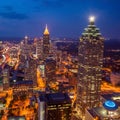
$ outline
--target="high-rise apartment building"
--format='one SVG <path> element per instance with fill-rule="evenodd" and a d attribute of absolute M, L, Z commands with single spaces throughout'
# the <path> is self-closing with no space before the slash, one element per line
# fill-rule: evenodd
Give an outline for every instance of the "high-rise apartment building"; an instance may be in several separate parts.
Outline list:
<path fill-rule="evenodd" d="M 77 105 L 78 111 L 80 110 L 83 116 L 85 112 L 85 109 L 88 109 L 99 106 L 100 100 L 101 83 L 102 77 L 102 73 L 103 55 L 103 42 L 104 40 L 100 32 L 99 33 L 99 28 L 96 27 L 94 23 L 94 17 L 90 17 L 89 24 L 87 28 L 85 28 L 80 39 L 79 45 L 78 60 L 79 67 L 78 70 L 78 74 L 77 99 Z"/>

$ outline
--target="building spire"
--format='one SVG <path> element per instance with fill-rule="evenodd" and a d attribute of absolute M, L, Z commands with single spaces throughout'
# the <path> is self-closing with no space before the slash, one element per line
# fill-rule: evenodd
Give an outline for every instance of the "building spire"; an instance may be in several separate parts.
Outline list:
<path fill-rule="evenodd" d="M 95 20 L 95 16 L 90 16 L 89 19 L 90 24 L 94 24 Z"/>
<path fill-rule="evenodd" d="M 27 34 L 24 38 L 25 38 L 26 41 L 28 38 Z"/>
<path fill-rule="evenodd" d="M 24 38 L 25 44 L 28 44 L 28 37 L 27 34 Z"/>
<path fill-rule="evenodd" d="M 44 31 L 44 35 L 49 35 L 49 30 L 48 32 L 47 23 Z"/>
<path fill-rule="evenodd" d="M 95 22 L 95 17 L 94 16 L 90 16 L 89 19 L 89 24 L 87 28 L 85 28 L 83 33 L 81 34 L 84 36 L 91 36 L 96 37 L 101 36 L 101 34 L 99 30 L 100 29 L 96 27 Z"/>

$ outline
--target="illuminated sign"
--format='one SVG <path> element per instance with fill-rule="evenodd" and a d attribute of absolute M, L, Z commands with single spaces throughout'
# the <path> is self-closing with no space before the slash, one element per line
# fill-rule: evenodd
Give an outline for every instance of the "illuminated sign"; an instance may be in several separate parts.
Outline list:
<path fill-rule="evenodd" d="M 108 100 L 103 103 L 104 108 L 110 111 L 116 110 L 118 108 L 117 104 L 113 101 L 112 100 Z"/>

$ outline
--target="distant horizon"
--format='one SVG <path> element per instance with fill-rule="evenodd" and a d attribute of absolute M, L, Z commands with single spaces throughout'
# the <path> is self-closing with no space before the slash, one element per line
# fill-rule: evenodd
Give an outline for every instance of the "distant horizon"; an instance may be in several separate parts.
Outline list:
<path fill-rule="evenodd" d="M 24 37 L 11 37 L 13 36 L 9 37 L 1 37 L 0 35 L 0 41 L 13 41 L 11 40 L 15 41 L 19 40 L 17 41 L 24 40 L 25 35 Z M 69 40 L 70 41 L 75 40 L 75 41 L 79 40 L 80 36 L 78 37 L 72 37 L 74 38 L 70 37 L 50 37 L 51 40 L 57 39 L 61 39 L 62 40 L 66 39 L 66 41 Z M 115 42 L 119 42 L 120 44 L 120 38 L 107 38 L 109 39 L 105 39 L 105 41 Z M 29 39 L 30 40 L 31 40 L 35 38 L 40 38 L 44 36 L 40 36 L 30 37 L 28 35 Z"/>
<path fill-rule="evenodd" d="M 78 39 L 82 36 L 81 35 L 77 37 L 73 37 L 65 36 L 51 36 L 50 34 L 50 38 L 60 38 L 65 39 L 63 38 L 69 39 L 67 38 L 72 39 Z M 8 37 L 4 36 L 0 36 L 0 40 L 2 38 L 11 38 L 9 39 L 14 38 L 21 38 L 25 39 L 23 38 L 27 35 L 23 36 L 16 36 L 18 37 L 14 36 L 6 36 Z M 106 40 L 120 40 L 120 38 L 104 38 L 104 36 L 102 37 Z M 40 38 L 44 36 L 42 36 L 27 36 L 30 38 Z"/>

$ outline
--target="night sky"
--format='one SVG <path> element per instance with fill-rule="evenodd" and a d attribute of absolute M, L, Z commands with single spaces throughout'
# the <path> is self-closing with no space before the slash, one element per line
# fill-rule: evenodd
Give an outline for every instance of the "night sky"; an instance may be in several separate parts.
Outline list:
<path fill-rule="evenodd" d="M 42 33 L 46 24 L 47 24 L 51 35 L 51 37 L 79 37 L 83 31 L 83 30 L 88 24 L 88 19 L 90 15 L 92 15 L 96 16 L 96 26 L 100 28 L 102 35 L 106 38 L 115 38 L 119 39 L 120 37 L 120 0 L 1 0 L 0 3 L 0 37 L 23 37 L 26 35 L 33 37 L 37 37 L 42 36 Z"/>

